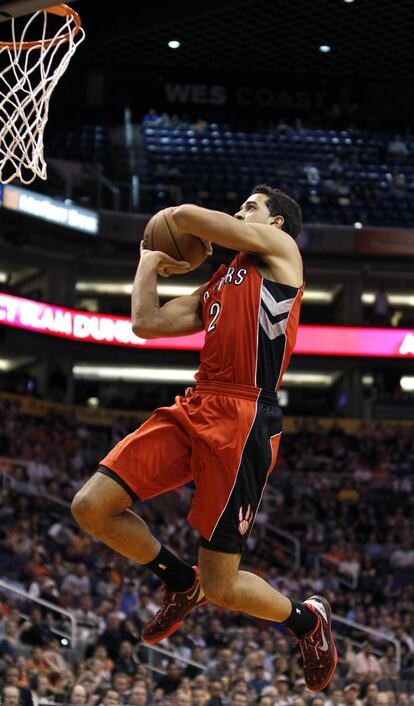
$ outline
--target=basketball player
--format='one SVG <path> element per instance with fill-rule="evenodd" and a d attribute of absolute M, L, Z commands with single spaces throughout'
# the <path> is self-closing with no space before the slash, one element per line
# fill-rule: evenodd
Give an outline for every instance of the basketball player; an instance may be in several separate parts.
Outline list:
<path fill-rule="evenodd" d="M 294 346 L 304 285 L 302 259 L 295 240 L 300 232 L 301 212 L 298 204 L 279 190 L 263 185 L 256 187 L 234 216 L 188 204 L 174 208 L 173 219 L 179 231 L 192 233 L 204 241 L 209 254 L 212 242 L 239 251 L 229 266 L 222 265 L 208 283 L 189 296 L 179 297 L 160 307 L 157 295 L 157 274 L 168 275 L 168 266 L 179 265 L 185 273 L 189 263 L 178 263 L 164 253 L 142 250 L 132 292 L 132 321 L 134 333 L 145 338 L 186 335 L 205 329 L 206 336 L 194 390 L 190 388 L 170 407 L 158 408 L 144 424 L 117 444 L 102 461 L 98 471 L 75 496 L 71 511 L 81 527 L 121 554 L 151 569 L 164 583 L 164 598 L 158 613 L 143 627 L 142 640 L 153 644 L 174 633 L 190 610 L 207 602 L 282 624 L 295 634 L 303 656 L 306 685 L 315 692 L 325 688 L 335 672 L 337 655 L 331 630 L 331 612 L 327 599 L 315 595 L 300 603 L 274 590 L 259 576 L 238 569 L 267 480 L 275 465 L 282 428 L 282 416 L 276 398 Z M 189 566 L 158 542 L 142 519 L 126 510 L 133 502 L 150 498 L 194 480 L 196 487 L 188 522 L 201 534 L 198 566 Z"/>

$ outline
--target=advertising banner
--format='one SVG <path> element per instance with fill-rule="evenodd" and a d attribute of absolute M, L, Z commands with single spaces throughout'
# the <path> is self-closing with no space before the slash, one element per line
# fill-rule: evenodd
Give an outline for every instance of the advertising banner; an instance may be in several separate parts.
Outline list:
<path fill-rule="evenodd" d="M 205 333 L 201 332 L 187 336 L 172 338 L 146 339 L 138 337 L 133 333 L 129 318 L 69 309 L 6 294 L 0 292 L 0 324 L 12 327 L 55 336 L 75 341 L 150 349 L 183 350 L 198 350 L 203 347 Z M 310 355 L 377 357 L 406 358 L 414 356 L 414 330 L 402 329 L 302 325 L 299 327 L 295 354 Z"/>

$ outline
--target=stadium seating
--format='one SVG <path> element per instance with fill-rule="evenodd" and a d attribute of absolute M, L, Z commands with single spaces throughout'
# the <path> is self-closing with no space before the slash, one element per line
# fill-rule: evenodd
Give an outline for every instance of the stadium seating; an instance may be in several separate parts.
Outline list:
<path fill-rule="evenodd" d="M 349 224 L 359 221 L 371 225 L 387 226 L 396 225 L 411 227 L 414 223 L 414 162 L 394 156 L 387 150 L 392 136 L 383 134 L 369 136 L 355 130 L 328 130 L 304 128 L 290 128 L 282 132 L 276 130 L 244 131 L 213 123 L 202 129 L 192 129 L 184 125 L 171 128 L 143 125 L 143 142 L 150 169 L 150 179 L 155 182 L 161 178 L 164 183 L 180 183 L 185 201 L 198 202 L 232 212 L 254 183 L 268 182 L 287 190 L 302 203 L 305 222 L 323 222 Z M 407 149 L 411 154 L 414 144 L 414 136 L 405 139 Z"/>

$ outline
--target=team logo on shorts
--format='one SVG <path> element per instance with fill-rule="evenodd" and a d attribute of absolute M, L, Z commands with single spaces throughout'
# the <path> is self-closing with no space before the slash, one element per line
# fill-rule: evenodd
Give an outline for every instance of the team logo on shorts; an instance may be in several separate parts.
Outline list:
<path fill-rule="evenodd" d="M 244 535 L 248 530 L 251 522 L 253 518 L 253 514 L 250 503 L 244 515 L 244 511 L 243 506 L 240 507 L 238 517 L 239 517 L 238 530 L 241 535 Z"/>

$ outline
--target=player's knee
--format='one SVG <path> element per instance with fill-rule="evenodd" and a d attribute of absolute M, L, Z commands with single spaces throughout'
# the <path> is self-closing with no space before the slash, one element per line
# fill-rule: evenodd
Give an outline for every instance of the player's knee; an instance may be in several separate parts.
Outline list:
<path fill-rule="evenodd" d="M 94 530 L 96 530 L 99 520 L 98 506 L 90 492 L 80 489 L 73 498 L 71 506 L 71 511 L 74 518 L 80 527 L 89 533 L 94 535 Z"/>
<path fill-rule="evenodd" d="M 231 608 L 234 601 L 234 588 L 231 581 L 218 581 L 217 578 L 211 577 L 204 577 L 202 580 L 202 588 L 209 602 L 222 607 Z"/>

